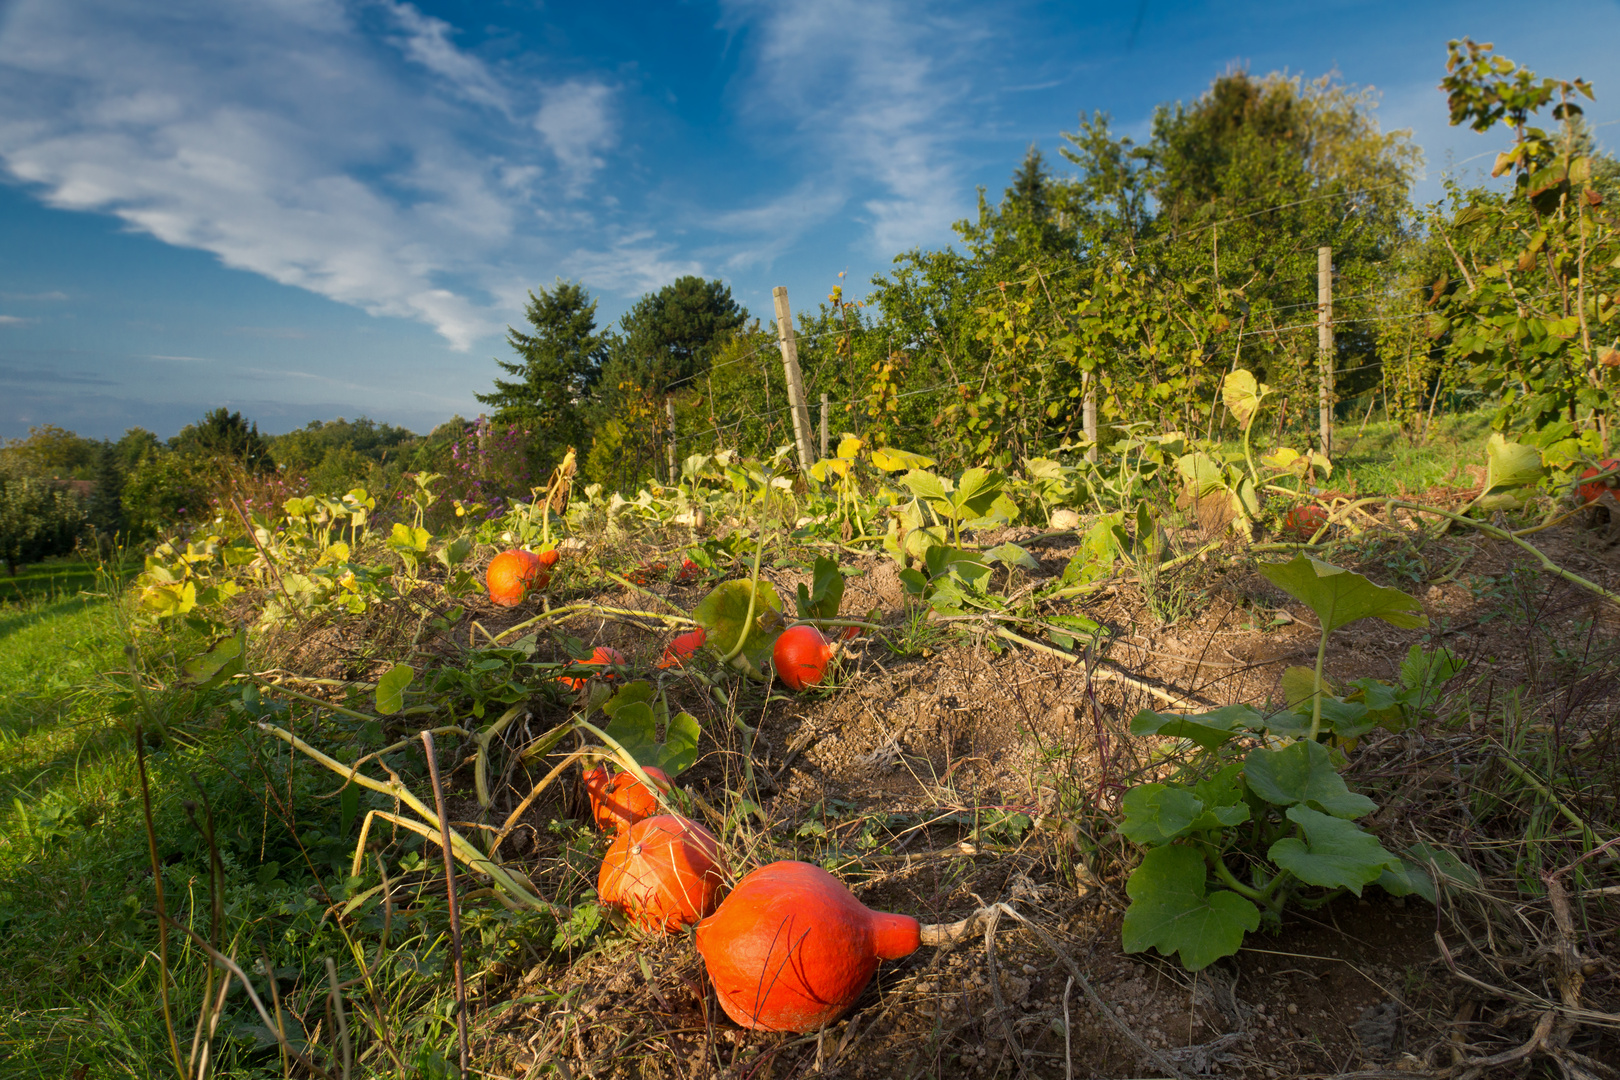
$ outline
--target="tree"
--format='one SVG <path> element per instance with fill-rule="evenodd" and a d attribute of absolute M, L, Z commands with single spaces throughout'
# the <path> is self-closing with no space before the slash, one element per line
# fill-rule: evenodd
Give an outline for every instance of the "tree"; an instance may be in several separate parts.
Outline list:
<path fill-rule="evenodd" d="M 96 460 L 97 446 L 93 440 L 86 439 L 56 425 L 48 424 L 30 428 L 28 439 L 7 441 L 3 453 L 25 472 L 40 477 L 71 477 L 83 479 Z"/>
<path fill-rule="evenodd" d="M 638 301 L 621 320 L 623 333 L 614 350 L 624 373 L 631 374 L 641 388 L 660 397 L 674 384 L 689 380 L 708 369 L 716 344 L 744 325 L 748 313 L 733 299 L 729 287 L 719 280 L 687 275 Z"/>
<path fill-rule="evenodd" d="M 263 474 L 275 470 L 275 463 L 268 444 L 258 431 L 256 423 L 251 423 L 238 412 L 228 410 L 223 406 L 210 411 L 198 423 L 184 427 L 170 443 L 176 451 L 204 456 L 234 459 L 250 472 Z"/>
<path fill-rule="evenodd" d="M 13 463 L 0 462 L 0 559 L 6 563 L 9 572 L 13 577 L 23 565 L 53 556 L 68 554 L 74 550 L 84 525 L 84 511 L 68 487 L 25 473 Z"/>
<path fill-rule="evenodd" d="M 494 422 L 521 426 L 530 431 L 530 455 L 535 465 L 547 469 L 572 446 L 577 446 L 586 435 L 582 403 L 588 387 L 595 381 L 607 353 L 607 336 L 597 332 L 595 317 L 597 303 L 580 284 L 558 278 L 553 288 L 530 292 L 525 314 L 532 333 L 509 327 L 507 341 L 520 358 L 517 363 L 496 360 L 497 365 L 516 379 L 495 379 L 492 393 L 475 395 L 480 402 L 494 407 Z"/>
<path fill-rule="evenodd" d="M 113 537 L 125 531 L 126 525 L 121 500 L 126 470 L 121 467 L 117 445 L 109 440 L 103 440 L 98 450 L 94 478 L 94 486 L 87 512 L 87 521 L 100 537 Z"/>

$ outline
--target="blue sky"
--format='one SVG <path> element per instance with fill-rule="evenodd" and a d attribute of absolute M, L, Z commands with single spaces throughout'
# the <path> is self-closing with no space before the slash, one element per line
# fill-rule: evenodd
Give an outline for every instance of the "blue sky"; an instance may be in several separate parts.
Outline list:
<path fill-rule="evenodd" d="M 1229 65 L 1315 76 L 1328 71 L 1381 92 L 1384 128 L 1411 128 L 1428 161 L 1418 196 L 1435 198 L 1443 171 L 1479 170 L 1504 139 L 1449 129 L 1439 82 L 1447 39 L 1469 34 L 1543 74 L 1594 81 L 1593 123 L 1620 122 L 1620 78 L 1609 78 L 1620 37 L 1620 6 L 1611 0 L 1573 0 L 1543 14 L 1520 2 L 1038 3 L 737 0 L 611 4 L 368 0 L 0 0 L 0 438 L 49 422 L 100 438 L 139 424 L 166 436 L 216 405 L 239 409 L 270 432 L 361 413 L 423 432 L 456 413 L 475 414 L 529 289 L 563 277 L 583 280 L 611 322 L 641 295 L 687 272 L 723 277 L 754 314 L 769 315 L 771 287 L 786 284 L 796 307 L 812 307 L 839 279 L 853 296 L 902 249 L 946 245 L 983 184 L 997 195 L 1031 142 L 1052 156 L 1082 111 L 1107 110 L 1121 132 L 1144 134 L 1156 103 L 1196 98 Z"/>

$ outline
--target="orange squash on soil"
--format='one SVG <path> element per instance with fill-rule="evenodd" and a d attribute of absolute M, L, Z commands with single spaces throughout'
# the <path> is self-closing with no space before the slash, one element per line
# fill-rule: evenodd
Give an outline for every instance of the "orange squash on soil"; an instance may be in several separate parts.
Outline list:
<path fill-rule="evenodd" d="M 1302 541 L 1307 541 L 1330 519 L 1326 509 L 1320 505 L 1312 503 L 1300 505 L 1290 509 L 1284 517 L 1281 528 L 1282 533 Z"/>
<path fill-rule="evenodd" d="M 486 583 L 491 601 L 499 606 L 514 607 L 522 603 L 530 591 L 543 588 L 549 581 L 549 574 L 545 571 L 540 557 L 524 549 L 512 549 L 496 555 L 491 561 L 486 572 Z"/>
<path fill-rule="evenodd" d="M 804 1033 L 823 1028 L 851 1009 L 883 959 L 899 959 L 921 946 L 921 925 L 911 917 L 867 909 L 835 876 L 819 867 L 787 860 L 761 867 L 743 878 L 711 917 L 697 924 L 695 941 L 723 1009 L 736 1023 L 750 1029 Z"/>
<path fill-rule="evenodd" d="M 1605 492 L 1613 491 L 1620 486 L 1620 476 L 1611 476 L 1603 480 L 1581 484 L 1579 488 L 1579 497 L 1583 506 L 1597 501 Z M 1620 460 L 1610 459 L 1602 462 L 1601 466 L 1589 467 L 1582 472 L 1581 479 L 1585 480 L 1620 467 Z"/>
<path fill-rule="evenodd" d="M 677 815 L 661 815 L 640 820 L 619 835 L 603 859 L 598 882 L 598 901 L 620 908 L 635 925 L 650 933 L 670 933 L 713 913 L 724 877 L 720 844 L 704 826 Z"/>
<path fill-rule="evenodd" d="M 607 765 L 600 765 L 583 773 L 582 779 L 589 798 L 595 823 L 602 830 L 618 833 L 644 818 L 659 813 L 658 799 L 632 772 L 620 772 L 610 777 Z M 658 767 L 645 767 L 644 771 L 660 790 L 668 792 L 673 784 L 668 775 Z"/>
<path fill-rule="evenodd" d="M 656 667 L 663 669 L 676 666 L 682 666 L 695 655 L 697 649 L 706 643 L 706 631 L 701 626 L 692 631 L 676 636 L 664 652 Z"/>
<path fill-rule="evenodd" d="M 797 625 L 788 628 L 777 639 L 773 647 L 773 660 L 777 676 L 790 688 L 796 691 L 822 683 L 827 665 L 839 650 L 828 641 L 818 628 L 807 625 Z"/>
<path fill-rule="evenodd" d="M 599 646 L 594 648 L 591 657 L 581 663 L 586 666 L 603 666 L 627 663 L 625 656 L 613 647 Z M 572 690 L 578 690 L 585 686 L 589 676 L 559 676 L 559 681 Z M 612 673 L 604 674 L 605 678 L 613 678 Z"/>

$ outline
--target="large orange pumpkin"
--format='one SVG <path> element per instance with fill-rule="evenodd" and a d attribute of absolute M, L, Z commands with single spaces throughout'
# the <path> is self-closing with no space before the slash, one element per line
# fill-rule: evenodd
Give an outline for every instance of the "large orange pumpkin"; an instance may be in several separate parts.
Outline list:
<path fill-rule="evenodd" d="M 724 878 L 719 842 L 703 825 L 677 815 L 660 815 L 639 820 L 618 836 L 605 856 L 599 873 L 598 898 L 602 903 L 618 907 L 638 927 L 652 933 L 671 933 L 712 913 Z"/>
<path fill-rule="evenodd" d="M 723 1009 L 738 1025 L 757 1030 L 807 1033 L 831 1024 L 855 1004 L 882 959 L 899 959 L 920 946 L 920 923 L 909 916 L 870 911 L 835 876 L 817 866 L 787 860 L 762 867 L 744 877 L 712 916 L 697 924 L 695 941 Z"/>
<path fill-rule="evenodd" d="M 618 833 L 644 818 L 659 813 L 658 798 L 631 772 L 621 772 L 611 776 L 607 765 L 600 765 L 583 773 L 582 780 L 590 800 L 593 817 L 597 826 L 604 831 Z M 673 784 L 668 775 L 658 767 L 643 767 L 657 787 L 667 793 Z"/>
<path fill-rule="evenodd" d="M 499 606 L 514 607 L 522 603 L 530 591 L 543 588 L 549 581 L 549 575 L 542 565 L 540 557 L 524 549 L 512 549 L 496 555 L 491 561 L 486 572 L 486 582 L 490 600 Z"/>

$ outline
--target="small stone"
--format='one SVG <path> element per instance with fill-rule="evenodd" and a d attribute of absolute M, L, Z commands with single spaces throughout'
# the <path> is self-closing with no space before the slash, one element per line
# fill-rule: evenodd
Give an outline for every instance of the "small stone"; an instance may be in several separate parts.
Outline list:
<path fill-rule="evenodd" d="M 1027 976 L 1032 976 L 1036 974 L 1038 969 L 1034 966 L 1026 963 L 1022 967 L 1022 973 Z"/>
<path fill-rule="evenodd" d="M 1297 1015 L 1298 1011 L 1298 1005 L 1294 1003 L 1290 1003 L 1286 1006 L 1286 1010 L 1289 1015 Z"/>

